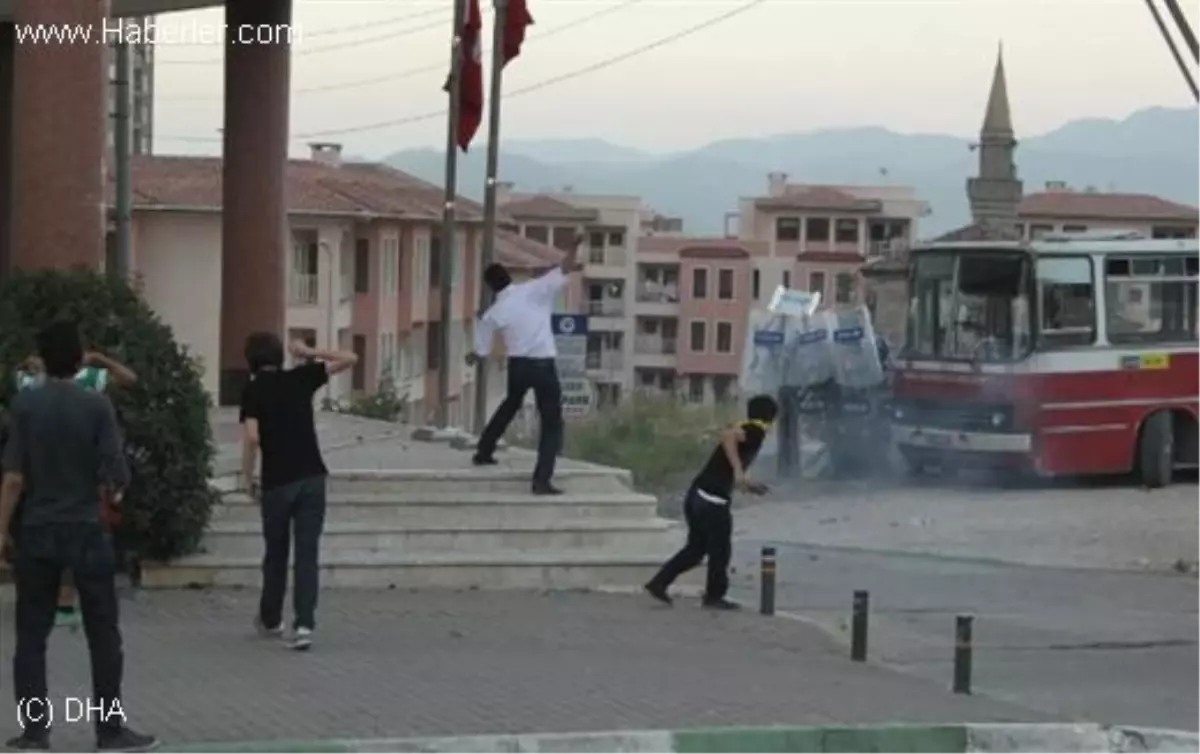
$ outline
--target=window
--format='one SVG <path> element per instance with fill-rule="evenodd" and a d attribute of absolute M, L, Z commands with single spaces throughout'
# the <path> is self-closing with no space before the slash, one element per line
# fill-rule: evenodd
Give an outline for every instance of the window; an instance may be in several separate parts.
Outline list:
<path fill-rule="evenodd" d="M 1191 239 L 1196 238 L 1196 227 L 1176 226 L 1153 226 L 1151 235 L 1153 239 Z"/>
<path fill-rule="evenodd" d="M 826 277 L 825 272 L 809 272 L 809 293 L 820 293 L 823 299 L 825 295 Z"/>
<path fill-rule="evenodd" d="M 577 234 L 575 229 L 570 227 L 554 227 L 552 236 L 553 246 L 558 249 L 564 251 L 570 251 L 576 249 L 577 245 Z"/>
<path fill-rule="evenodd" d="M 368 239 L 360 238 L 355 241 L 354 274 L 354 293 L 369 293 L 370 244 Z"/>
<path fill-rule="evenodd" d="M 383 289 L 385 293 L 394 295 L 398 292 L 399 282 L 399 246 L 398 239 L 388 238 L 382 242 L 382 252 L 381 257 Z"/>
<path fill-rule="evenodd" d="M 752 271 L 752 298 L 757 301 L 760 297 L 761 291 L 761 277 L 759 268 Z"/>
<path fill-rule="evenodd" d="M 776 241 L 799 241 L 800 237 L 800 222 L 799 218 L 791 217 L 781 217 L 776 219 Z"/>
<path fill-rule="evenodd" d="M 828 242 L 830 235 L 830 222 L 829 218 L 810 217 L 806 219 L 805 225 L 806 233 L 806 240 L 810 242 L 816 241 L 821 242 Z"/>
<path fill-rule="evenodd" d="M 1084 225 L 1063 225 L 1062 232 L 1067 234 L 1084 233 L 1088 232 L 1088 226 Z"/>
<path fill-rule="evenodd" d="M 603 249 L 605 244 L 605 233 L 597 231 L 593 231 L 589 233 L 589 239 L 588 244 L 590 249 Z"/>
<path fill-rule="evenodd" d="M 847 273 L 837 273 L 835 280 L 835 302 L 844 304 L 849 303 L 853 300 L 855 282 L 854 275 Z"/>
<path fill-rule="evenodd" d="M 722 321 L 716 324 L 716 340 L 715 349 L 717 353 L 724 354 L 728 354 L 733 353 L 733 327 L 731 322 Z"/>
<path fill-rule="evenodd" d="M 706 322 L 703 320 L 693 320 L 690 325 L 690 335 L 689 346 L 691 351 L 699 353 L 706 351 L 707 331 Z"/>
<path fill-rule="evenodd" d="M 708 272 L 707 268 L 694 268 L 693 274 L 692 297 L 698 299 L 703 299 L 707 298 Z"/>
<path fill-rule="evenodd" d="M 836 220 L 835 229 L 835 241 L 838 243 L 857 244 L 859 241 L 859 220 L 851 218 L 845 218 Z"/>
<path fill-rule="evenodd" d="M 1038 225 L 1037 224 L 1029 226 L 1029 238 L 1032 240 L 1036 240 L 1054 232 L 1054 226 L 1050 225 Z"/>
<path fill-rule="evenodd" d="M 357 358 L 357 360 L 352 369 L 351 378 L 351 389 L 356 391 L 365 390 L 366 362 L 366 338 L 362 335 L 355 334 L 352 339 L 352 349 Z"/>
<path fill-rule="evenodd" d="M 543 226 L 525 226 L 525 237 L 540 243 L 545 244 L 549 244 L 549 233 L 547 227 Z"/>
<path fill-rule="evenodd" d="M 704 375 L 690 375 L 688 382 L 688 397 L 690 401 L 699 402 L 703 402 L 704 398 Z"/>
<path fill-rule="evenodd" d="M 1089 258 L 1038 257 L 1036 264 L 1037 293 L 1040 309 L 1039 340 L 1042 347 L 1050 348 L 1089 345 L 1094 342 L 1096 329 L 1092 265 Z"/>
<path fill-rule="evenodd" d="M 728 375 L 717 375 L 713 377 L 713 386 L 714 400 L 717 402 L 725 402 L 732 398 L 734 378 Z"/>
<path fill-rule="evenodd" d="M 791 287 L 791 274 L 790 270 L 784 270 L 782 273 L 781 281 L 782 287 L 790 289 Z"/>
<path fill-rule="evenodd" d="M 431 236 L 430 243 L 429 261 L 428 270 L 428 284 L 431 290 L 440 286 L 442 268 L 442 247 L 440 235 L 435 233 Z"/>
<path fill-rule="evenodd" d="M 1157 257 L 1109 257 L 1106 261 L 1107 324 L 1109 340 L 1114 343 L 1195 343 L 1197 336 L 1197 280 L 1200 264 L 1198 257 L 1165 255 Z"/>
<path fill-rule="evenodd" d="M 718 299 L 725 300 L 733 300 L 735 283 L 734 270 L 730 269 L 720 269 L 718 272 Z"/>
<path fill-rule="evenodd" d="M 436 370 L 440 369 L 440 360 L 441 322 L 429 322 L 426 327 L 426 355 L 425 362 L 427 370 Z"/>
<path fill-rule="evenodd" d="M 622 231 L 609 231 L 607 239 L 608 246 L 615 247 L 624 247 L 625 243 L 625 233 Z"/>

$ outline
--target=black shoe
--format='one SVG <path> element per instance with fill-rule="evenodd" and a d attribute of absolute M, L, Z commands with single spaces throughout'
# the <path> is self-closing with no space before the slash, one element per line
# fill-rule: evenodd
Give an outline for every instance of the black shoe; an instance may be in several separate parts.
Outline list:
<path fill-rule="evenodd" d="M 6 741 L 6 748 L 13 750 L 35 750 L 46 751 L 50 750 L 50 737 L 48 731 L 37 732 L 27 731 Z"/>
<path fill-rule="evenodd" d="M 741 609 L 741 605 L 723 598 L 718 600 L 709 600 L 705 599 L 702 604 L 704 608 L 713 610 L 730 611 L 736 611 Z"/>
<path fill-rule="evenodd" d="M 547 496 L 560 495 L 564 494 L 563 491 L 552 484 L 548 482 L 541 483 L 535 482 L 532 486 L 532 494 Z"/>
<path fill-rule="evenodd" d="M 116 731 L 109 733 L 98 734 L 96 747 L 99 752 L 148 752 L 157 749 L 160 743 L 156 737 L 139 733 L 125 726 Z"/>
<path fill-rule="evenodd" d="M 645 592 L 656 600 L 668 606 L 672 605 L 673 601 L 664 588 L 658 586 L 648 582 L 643 588 Z"/>
<path fill-rule="evenodd" d="M 496 465 L 499 462 L 491 455 L 483 455 L 475 454 L 472 458 L 472 463 L 476 466 Z"/>

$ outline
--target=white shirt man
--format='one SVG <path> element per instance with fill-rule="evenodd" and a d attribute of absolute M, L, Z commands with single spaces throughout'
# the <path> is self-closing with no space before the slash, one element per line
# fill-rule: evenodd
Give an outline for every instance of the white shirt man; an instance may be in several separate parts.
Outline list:
<path fill-rule="evenodd" d="M 579 269 L 576 251 L 571 251 L 559 266 L 530 281 L 513 283 L 507 270 L 500 264 L 490 265 L 484 272 L 484 281 L 495 293 L 495 301 L 476 324 L 474 351 L 466 359 L 471 365 L 491 354 L 497 331 L 504 340 L 508 358 L 508 377 L 506 397 L 491 418 L 479 439 L 473 460 L 476 465 L 495 465 L 494 453 L 499 440 L 522 407 L 527 391 L 533 390 L 540 419 L 538 457 L 533 473 L 533 494 L 554 495 L 562 492 L 551 484 L 556 457 L 561 448 L 563 428 L 560 386 L 555 366 L 556 348 L 551 323 L 551 317 L 556 300 L 568 281 L 567 275 Z"/>

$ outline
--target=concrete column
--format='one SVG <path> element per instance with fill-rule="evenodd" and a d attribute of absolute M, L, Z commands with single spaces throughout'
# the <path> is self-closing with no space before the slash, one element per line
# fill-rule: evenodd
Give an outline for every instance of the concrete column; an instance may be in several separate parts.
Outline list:
<path fill-rule="evenodd" d="M 289 131 L 288 118 L 291 49 L 286 34 L 254 34 L 253 28 L 281 28 L 291 22 L 292 0 L 258 0 L 257 2 L 226 2 L 224 157 L 223 176 L 220 402 L 223 406 L 238 402 L 248 375 L 243 354 L 244 340 L 254 331 L 269 331 L 284 336 L 286 255 L 290 237 L 287 225 L 285 186 Z M 239 42 L 239 29 L 249 34 L 246 45 Z"/>
<path fill-rule="evenodd" d="M 104 203 L 104 157 L 107 119 L 106 106 L 108 48 L 105 44 L 17 43 L 13 52 L 11 228 L 9 261 L 16 268 L 47 268 L 83 265 L 97 269 L 103 261 L 105 226 Z M 91 26 L 93 39 L 103 39 L 108 0 L 15 0 L 16 23 L 58 28 Z"/>
<path fill-rule="evenodd" d="M 13 77 L 15 45 L 15 25 L 11 22 L 0 21 L 0 276 L 9 268 L 11 237 L 12 199 L 13 111 Z"/>

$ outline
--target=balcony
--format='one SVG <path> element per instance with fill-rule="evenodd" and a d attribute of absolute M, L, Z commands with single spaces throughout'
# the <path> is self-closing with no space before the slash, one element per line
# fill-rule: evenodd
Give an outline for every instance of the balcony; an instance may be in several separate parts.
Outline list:
<path fill-rule="evenodd" d="M 602 300 L 591 300 L 586 302 L 586 313 L 591 316 L 600 317 L 625 317 L 625 304 L 623 299 L 604 299 Z"/>
<path fill-rule="evenodd" d="M 289 304 L 293 306 L 316 306 L 319 301 L 319 278 L 318 274 L 291 273 L 289 285 Z"/>
<path fill-rule="evenodd" d="M 656 356 L 673 356 L 676 352 L 676 339 L 655 335 L 639 335 L 635 340 L 635 353 L 643 355 Z"/>
<path fill-rule="evenodd" d="M 906 255 L 910 245 L 907 239 L 903 238 L 894 238 L 886 240 L 872 240 L 868 242 L 867 249 L 867 257 L 870 259 L 880 258 L 889 259 L 901 259 Z"/>
<path fill-rule="evenodd" d="M 591 351 L 586 354 L 586 368 L 590 371 L 615 372 L 621 371 L 624 367 L 623 354 L 621 351 L 612 350 L 608 351 Z"/>
<path fill-rule="evenodd" d="M 623 277 L 627 256 L 625 248 L 608 248 L 592 247 L 587 250 L 587 268 L 620 268 Z M 595 270 L 589 269 L 588 271 L 595 275 Z"/>

